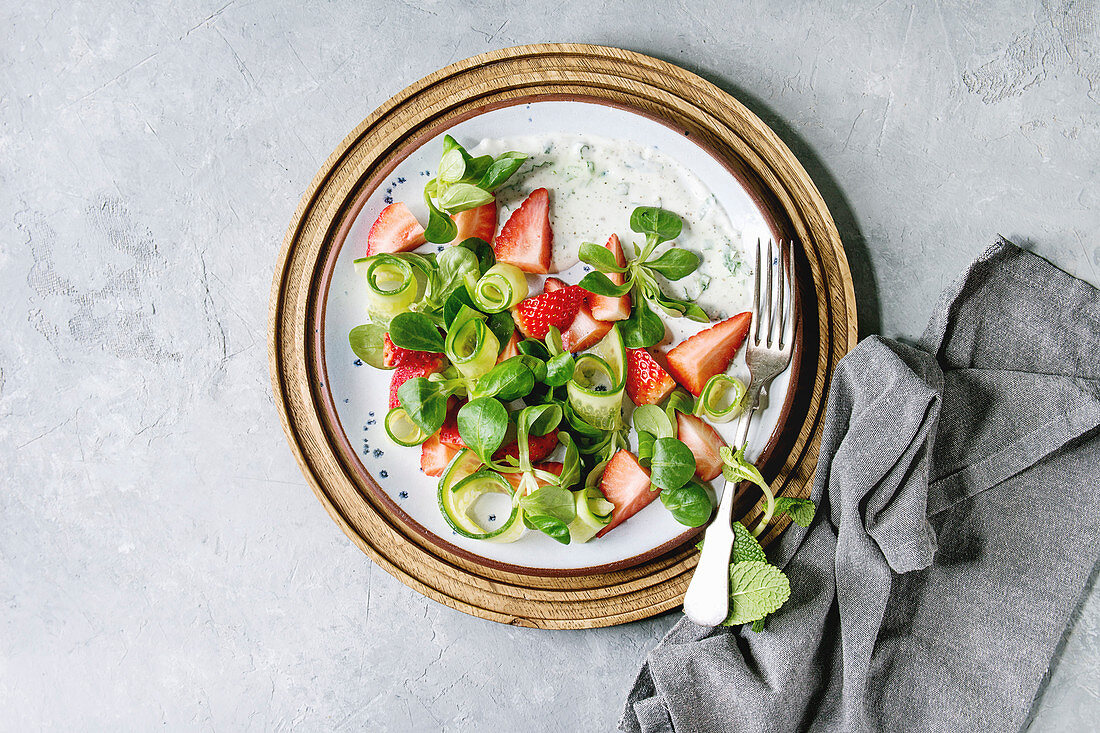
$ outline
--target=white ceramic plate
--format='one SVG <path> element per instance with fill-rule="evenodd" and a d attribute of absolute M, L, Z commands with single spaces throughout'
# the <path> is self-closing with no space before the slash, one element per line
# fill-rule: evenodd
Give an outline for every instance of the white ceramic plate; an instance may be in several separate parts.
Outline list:
<path fill-rule="evenodd" d="M 423 223 L 427 218 L 422 199 L 423 185 L 435 171 L 441 150 L 442 133 L 411 151 L 382 184 L 367 195 L 340 249 L 325 300 L 324 335 L 324 371 L 342 429 L 363 465 L 385 493 L 406 515 L 412 526 L 433 541 L 463 550 L 476 560 L 512 566 L 516 571 L 540 574 L 571 573 L 629 566 L 675 546 L 695 534 L 675 520 L 658 500 L 604 537 L 586 543 L 563 546 L 543 534 L 531 531 L 512 545 L 469 540 L 454 533 L 441 516 L 437 501 L 437 480 L 419 471 L 420 448 L 403 448 L 390 442 L 381 424 L 386 413 L 391 373 L 362 364 L 349 349 L 347 333 L 368 319 L 365 287 L 352 267 L 353 260 L 364 255 L 366 233 L 382 208 L 391 201 L 405 201 Z M 573 101 L 538 101 L 490 110 L 454 125 L 446 131 L 469 149 L 484 139 L 506 139 L 568 132 L 600 138 L 624 139 L 655 148 L 690 171 L 713 194 L 741 239 L 732 247 L 772 236 L 764 217 L 746 190 L 723 164 L 702 147 L 670 127 L 629 110 L 593 103 Z M 789 371 L 772 382 L 770 404 L 756 414 L 750 434 L 749 458 L 758 455 L 773 436 L 788 393 Z M 601 244 L 613 230 L 626 246 L 638 237 L 628 229 L 629 214 L 637 202 L 626 201 L 594 229 L 602 233 Z M 753 255 L 740 252 L 745 263 L 743 287 L 727 286 L 724 299 L 730 314 L 748 310 L 751 294 L 750 271 Z M 520 179 L 512 190 L 500 192 L 500 226 L 529 189 Z M 675 343 L 705 326 L 696 323 L 667 319 Z M 677 242 L 691 248 L 692 212 L 676 211 L 685 219 L 685 232 Z M 569 283 L 577 283 L 584 274 L 581 265 L 557 275 Z M 715 427 L 732 444 L 736 421 Z M 744 379 L 747 375 L 741 355 L 731 371 Z M 564 242 L 556 231 L 554 247 L 567 246 L 575 250 L 579 242 Z"/>

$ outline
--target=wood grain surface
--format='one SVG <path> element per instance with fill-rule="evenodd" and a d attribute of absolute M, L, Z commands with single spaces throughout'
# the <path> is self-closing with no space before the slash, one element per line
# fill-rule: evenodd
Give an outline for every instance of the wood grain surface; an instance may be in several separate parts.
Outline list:
<path fill-rule="evenodd" d="M 613 625 L 647 617 L 679 606 L 698 555 L 690 543 L 635 566 L 611 572 L 565 577 L 540 577 L 490 568 L 428 543 L 374 496 L 359 464 L 341 445 L 346 439 L 330 411 L 318 372 L 322 349 L 323 281 L 363 196 L 397 161 L 408 144 L 477 111 L 536 98 L 576 98 L 621 106 L 658 119 L 688 135 L 723 161 L 752 193 L 779 236 L 798 242 L 803 350 L 794 403 L 784 430 L 761 467 L 778 492 L 790 496 L 808 495 L 816 464 L 826 390 L 835 364 L 856 342 L 855 300 L 849 269 L 835 224 L 808 174 L 774 133 L 734 98 L 697 76 L 665 62 L 624 50 L 577 44 L 537 44 L 483 54 L 439 70 L 402 91 L 370 115 L 329 156 L 301 200 L 280 252 L 271 293 L 269 358 L 274 394 L 285 433 L 304 475 L 334 521 L 375 563 L 416 591 L 460 611 L 498 622 L 544 628 L 584 628 Z M 771 527 L 764 541 L 773 539 L 785 527 L 785 519 Z M 751 517 L 756 507 L 743 507 Z"/>

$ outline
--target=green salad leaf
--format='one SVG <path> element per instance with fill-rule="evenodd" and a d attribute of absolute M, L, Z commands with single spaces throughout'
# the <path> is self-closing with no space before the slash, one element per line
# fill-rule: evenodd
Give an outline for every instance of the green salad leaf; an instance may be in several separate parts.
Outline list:
<path fill-rule="evenodd" d="M 693 480 L 678 488 L 661 490 L 660 499 L 676 521 L 690 527 L 700 527 L 710 519 L 713 510 L 713 506 L 710 497 L 702 485 Z"/>
<path fill-rule="evenodd" d="M 471 400 L 460 408 L 457 418 L 459 433 L 464 443 L 484 461 L 489 464 L 492 455 L 501 445 L 506 434 L 508 423 L 508 412 L 500 401 L 491 397 L 482 397 Z"/>
<path fill-rule="evenodd" d="M 356 357 L 373 367 L 380 369 L 388 369 L 383 362 L 385 328 L 376 324 L 370 323 L 354 327 L 349 333 L 350 346 Z"/>

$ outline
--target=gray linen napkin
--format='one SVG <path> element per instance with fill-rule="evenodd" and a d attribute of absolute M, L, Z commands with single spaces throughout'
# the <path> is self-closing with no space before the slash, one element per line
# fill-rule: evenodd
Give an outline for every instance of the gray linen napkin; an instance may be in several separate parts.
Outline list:
<path fill-rule="evenodd" d="M 769 551 L 791 578 L 792 598 L 760 634 L 746 628 L 705 629 L 682 619 L 649 655 L 630 693 L 620 727 L 623 731 L 903 731 L 1018 730 L 1023 724 L 1073 609 L 1079 602 L 1100 551 L 1100 291 L 1003 240 L 984 253 L 945 295 L 918 348 L 876 337 L 865 339 L 839 364 L 830 391 L 813 497 L 820 507 L 808 531 L 792 526 Z"/>

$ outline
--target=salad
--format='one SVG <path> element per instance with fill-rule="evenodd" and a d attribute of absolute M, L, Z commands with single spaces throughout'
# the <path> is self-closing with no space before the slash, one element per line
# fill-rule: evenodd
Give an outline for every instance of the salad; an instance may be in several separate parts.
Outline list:
<path fill-rule="evenodd" d="M 732 450 L 710 424 L 732 421 L 740 412 L 746 385 L 726 373 L 747 335 L 752 315 L 744 312 L 714 324 L 696 302 L 673 295 L 669 286 L 699 269 L 701 256 L 674 244 L 684 225 L 679 215 L 655 206 L 636 207 L 630 218 L 632 257 L 614 233 L 602 244 L 582 243 L 577 254 L 589 271 L 577 284 L 566 283 L 552 273 L 551 193 L 545 188 L 535 189 L 498 229 L 496 191 L 517 173 L 528 156 L 512 151 L 474 157 L 451 136 L 445 136 L 439 169 L 423 190 L 430 217 L 425 228 L 403 201 L 386 205 L 369 231 L 365 255 L 354 263 L 366 282 L 370 321 L 351 330 L 348 341 L 357 357 L 375 368 L 393 370 L 384 428 L 394 444 L 420 448 L 420 470 L 437 480 L 438 505 L 447 524 L 462 537 L 492 542 L 514 542 L 529 532 L 541 532 L 563 544 L 591 542 L 619 526 L 658 498 L 676 521 L 693 528 L 707 523 L 715 507 L 709 482 L 724 473 L 729 480 L 753 480 L 765 495 L 761 518 L 752 530 L 740 525 L 741 562 L 766 564 L 762 551 L 745 554 L 776 513 L 787 512 L 796 521 L 812 519 L 813 505 L 806 500 L 778 499 L 741 449 Z M 666 339 L 665 317 L 700 322 L 700 331 L 664 351 L 654 349 Z M 473 511 L 483 497 L 505 497 L 508 513 L 488 527 Z M 762 576 L 755 567 L 734 572 L 739 560 L 736 547 L 730 573 L 758 585 Z M 777 608 L 774 575 L 763 572 L 772 582 L 765 614 Z"/>

